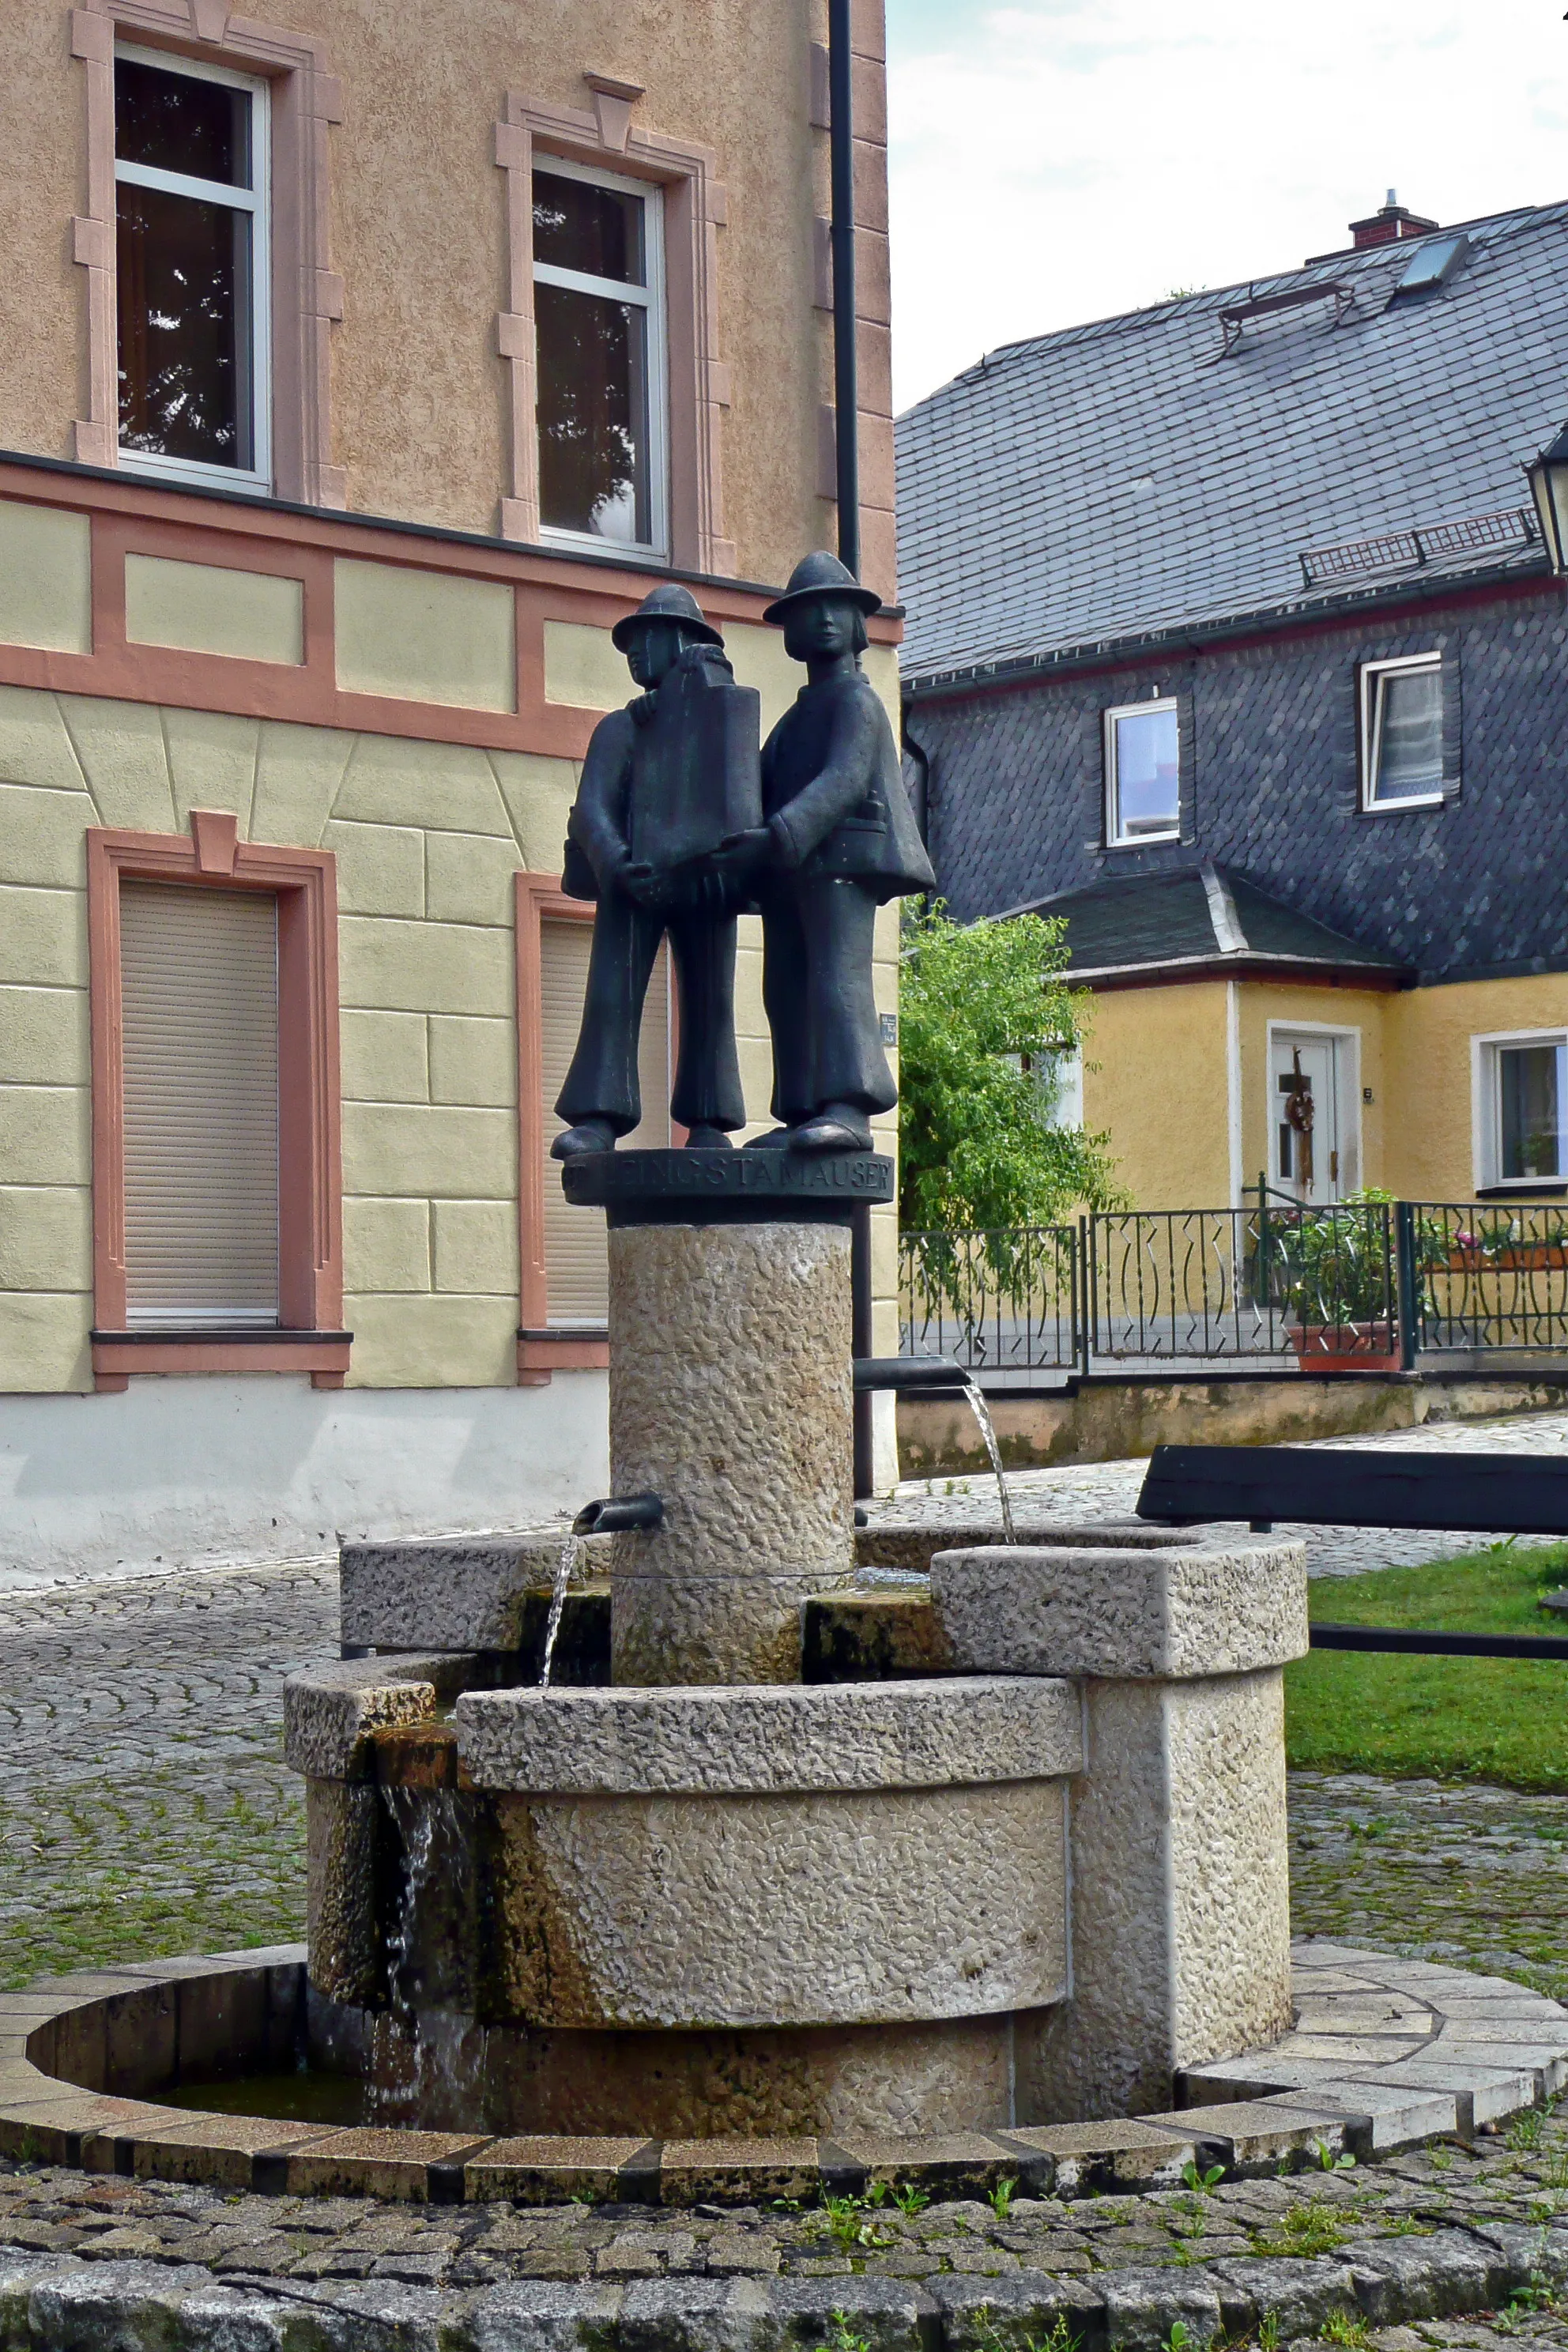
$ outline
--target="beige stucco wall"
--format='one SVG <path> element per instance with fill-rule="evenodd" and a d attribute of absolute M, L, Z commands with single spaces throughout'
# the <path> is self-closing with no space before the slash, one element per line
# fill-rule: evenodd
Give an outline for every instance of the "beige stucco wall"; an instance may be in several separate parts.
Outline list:
<path fill-rule="evenodd" d="M 1084 1120 L 1089 1132 L 1108 1130 L 1118 1180 L 1137 1207 L 1152 1209 L 1222 1205 L 1229 1198 L 1226 990 L 1224 982 L 1202 982 L 1173 988 L 1108 991 L 1094 996 L 1085 1055 Z"/>
<path fill-rule="evenodd" d="M 731 372 L 731 403 L 721 429 L 725 535 L 736 543 L 739 576 L 776 581 L 826 531 L 829 509 L 818 495 L 817 405 L 829 395 L 828 315 L 814 308 L 813 215 L 826 212 L 826 142 L 809 127 L 809 41 L 826 37 L 823 0 L 708 0 L 701 8 L 671 9 L 665 0 L 574 0 L 571 9 L 519 7 L 513 0 L 449 0 L 424 8 L 365 7 L 361 0 L 267 0 L 266 20 L 321 40 L 344 90 L 344 120 L 330 132 L 331 267 L 345 281 L 344 318 L 331 331 L 334 461 L 346 467 L 351 508 L 421 521 L 490 532 L 503 489 L 508 373 L 496 349 L 496 315 L 508 307 L 504 174 L 495 166 L 494 131 L 507 90 L 579 110 L 590 104 L 585 69 L 644 85 L 637 123 L 713 151 L 728 217 L 716 233 L 717 355 Z M 86 272 L 71 263 L 70 222 L 86 199 L 83 68 L 70 57 L 70 11 L 63 0 L 11 0 L 0 13 L 0 68 L 7 91 L 7 167 L 0 189 L 0 446 L 52 457 L 70 456 L 72 419 L 85 415 Z"/>
<path fill-rule="evenodd" d="M 570 761 L 0 688 L 0 1389 L 47 1391 L 91 1386 L 90 1135 L 84 833 L 93 824 L 163 833 L 184 831 L 192 806 L 232 810 L 244 838 L 331 849 L 337 860 L 340 913 L 346 1328 L 355 1331 L 350 1384 L 374 1386 L 511 1385 L 518 1319 L 517 1079 L 512 875 L 520 869 L 555 874 L 577 771 Z M 738 969 L 741 1052 L 753 1131 L 766 1122 L 771 1068 L 762 1004 L 760 926 L 748 920 Z M 890 1210 L 877 1215 L 878 1348 L 896 1347 L 895 1231 Z M 897 910 L 887 909 L 878 931 L 877 1001 L 897 1006 Z M 896 1119 L 878 1122 L 884 1149 L 893 1149 Z"/>
<path fill-rule="evenodd" d="M 299 579 L 130 552 L 124 560 L 127 642 L 299 667 L 304 661 L 304 604 L 302 583 Z M 48 514 L 54 510 L 0 503 L 0 530 L 8 512 Z"/>
<path fill-rule="evenodd" d="M 1557 973 L 1418 989 L 1388 998 L 1384 1016 L 1389 1097 L 1384 1182 L 1405 1198 L 1436 1201 L 1470 1199 L 1477 1180 L 1472 1146 L 1472 1037 L 1500 1032 L 1568 1026 L 1568 974 Z"/>

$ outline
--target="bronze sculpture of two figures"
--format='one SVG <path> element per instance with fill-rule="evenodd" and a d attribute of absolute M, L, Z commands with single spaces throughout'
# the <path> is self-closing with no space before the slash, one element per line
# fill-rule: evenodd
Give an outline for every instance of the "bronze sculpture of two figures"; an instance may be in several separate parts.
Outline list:
<path fill-rule="evenodd" d="M 897 1102 L 872 992 L 873 925 L 880 903 L 931 887 L 934 877 L 913 818 L 887 711 L 860 668 L 868 616 L 880 601 L 829 553 L 806 556 L 763 618 L 783 625 L 787 654 L 805 666 L 806 684 L 759 751 L 760 696 L 735 683 L 720 635 L 684 586 L 659 586 L 613 631 L 641 694 L 595 729 L 569 823 L 563 887 L 597 904 L 580 1041 L 555 1108 L 568 1125 L 551 1148 L 563 1160 L 609 1150 L 640 1120 L 637 1046 L 645 995 L 662 939 L 669 939 L 677 1000 L 678 1063 L 669 1108 L 694 1149 L 726 1149 L 746 1119 L 735 1041 L 733 992 L 738 915 L 753 907 L 763 915 L 764 1003 L 773 1041 L 774 1130 L 755 1142 L 810 1154 L 868 1150 L 871 1116 Z"/>

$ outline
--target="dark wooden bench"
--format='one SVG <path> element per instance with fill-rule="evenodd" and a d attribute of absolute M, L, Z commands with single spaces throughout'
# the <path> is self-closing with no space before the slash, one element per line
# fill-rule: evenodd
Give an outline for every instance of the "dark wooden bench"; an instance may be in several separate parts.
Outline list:
<path fill-rule="evenodd" d="M 1502 1454 L 1372 1451 L 1324 1447 L 1163 1445 L 1155 1449 L 1135 1508 L 1140 1517 L 1173 1526 L 1245 1519 L 1255 1532 L 1268 1533 L 1278 1523 L 1568 1537 L 1568 1462 Z M 1568 1658 L 1568 1638 L 1471 1634 L 1313 1622 L 1312 1647 L 1497 1657 Z"/>

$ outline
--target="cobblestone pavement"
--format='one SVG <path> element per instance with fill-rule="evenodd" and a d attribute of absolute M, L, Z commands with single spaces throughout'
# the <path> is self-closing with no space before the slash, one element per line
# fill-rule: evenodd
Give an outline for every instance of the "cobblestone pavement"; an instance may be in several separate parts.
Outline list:
<path fill-rule="evenodd" d="M 1391 1782 L 1367 1777 L 1300 1772 L 1290 1774 L 1291 1884 L 1294 1932 L 1325 1935 L 1382 1949 L 1506 1975 L 1560 2000 L 1568 1997 L 1568 1798 L 1426 1780 Z"/>
<path fill-rule="evenodd" d="M 1132 1513 L 1148 1464 L 1142 1459 L 1008 1473 L 1008 1487 L 1019 1526 L 1047 1526 L 1053 1519 Z M 1316 1449 L 1329 1454 L 1336 1449 L 1500 1452 L 1553 1455 L 1568 1453 L 1568 1412 L 1503 1417 L 1479 1423 L 1428 1423 L 1411 1430 L 1322 1441 Z M 1280 1526 L 1277 1532 L 1305 1538 L 1310 1575 L 1356 1575 L 1384 1567 L 1414 1565 L 1480 1548 L 1489 1539 L 1484 1535 L 1457 1535 L 1442 1530 L 1373 1530 L 1339 1527 Z M 874 1516 L 904 1518 L 916 1515 L 960 1522 L 996 1511 L 994 1479 L 975 1474 L 903 1483 L 889 1501 L 871 1507 Z"/>
<path fill-rule="evenodd" d="M 43 1973 L 112 1956 L 142 1957 L 269 1942 L 302 1932 L 302 1806 L 298 1780 L 282 1767 L 279 1744 L 282 1679 L 310 1658 L 337 1652 L 336 1564 L 320 1563 L 83 1584 L 61 1592 L 0 1599 L 0 1984 L 13 1989 Z"/>
<path fill-rule="evenodd" d="M 921 2283 L 942 2298 L 939 2310 L 1048 2304 L 1051 2293 L 1086 2332 L 1146 2347 L 1206 2343 L 1231 2313 L 1243 2318 L 1224 2334 L 1267 2347 L 1324 2336 L 1338 2346 L 1405 2352 L 1417 2346 L 1562 2336 L 1549 2304 L 1568 2267 L 1568 2131 L 1539 2113 L 1521 2118 L 1505 2137 L 1428 2148 L 1368 2166 L 1214 2183 L 1194 2173 L 1181 2189 L 1058 2200 L 998 2192 L 990 2202 L 837 2199 L 821 2207 L 423 2207 L 338 2198 L 267 2197 L 13 2165 L 0 2166 L 0 2249 L 94 2264 L 199 2265 L 215 2279 L 279 2295 L 349 2283 L 474 2292 L 518 2282 L 625 2284 L 667 2278 L 815 2282 L 816 2300 L 853 2311 L 877 2282 Z M 1440 2324 L 1369 2337 L 1368 2321 L 1509 2303 L 1489 2326 Z M 1002 2352 L 1024 2336 L 995 2336 Z M 1185 2313 L 1181 2336 L 1164 2332 Z M 984 2346 L 979 2330 L 956 2340 Z"/>

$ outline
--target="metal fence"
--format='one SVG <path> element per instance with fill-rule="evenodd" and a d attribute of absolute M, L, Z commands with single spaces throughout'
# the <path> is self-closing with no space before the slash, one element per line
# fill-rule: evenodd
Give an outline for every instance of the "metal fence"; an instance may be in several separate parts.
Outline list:
<path fill-rule="evenodd" d="M 1386 1367 L 1395 1349 L 1395 1258 L 1392 1213 L 1387 1204 L 1349 1204 L 1318 1211 L 1265 1202 L 1254 1209 L 1100 1214 L 1085 1221 L 1090 1357 L 1161 1365 L 1235 1358 L 1359 1362 L 1373 1360 Z"/>
<path fill-rule="evenodd" d="M 1502 1350 L 1568 1356 L 1568 1211 L 1535 1205 L 1362 1202 L 1305 1208 L 1260 1188 L 1257 1204 L 1239 1209 L 1111 1213 L 1068 1225 L 973 1233 L 908 1233 L 900 1237 L 901 1352 L 949 1355 L 990 1388 L 1027 1387 L 1033 1378 L 1108 1368 L 1172 1371 L 1229 1363 L 1247 1371 L 1388 1371 L 1426 1356 L 1483 1360 Z"/>
<path fill-rule="evenodd" d="M 942 1354 L 952 1358 L 990 1385 L 1022 1384 L 1033 1372 L 1066 1372 L 1079 1367 L 1083 1356 L 1080 1229 L 1075 1225 L 972 1232 L 906 1232 L 900 1235 L 900 1352 L 909 1355 Z"/>
<path fill-rule="evenodd" d="M 1408 1281 L 1412 1297 L 1415 1349 L 1419 1352 L 1562 1351 L 1568 1348 L 1568 1211 L 1552 1205 L 1401 1203 L 1408 1218 Z"/>

